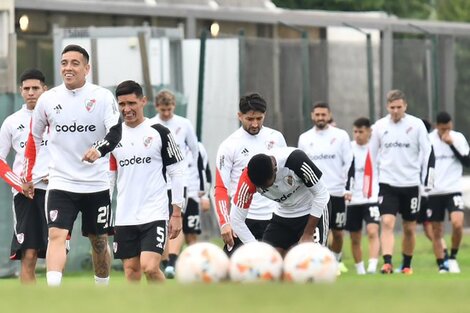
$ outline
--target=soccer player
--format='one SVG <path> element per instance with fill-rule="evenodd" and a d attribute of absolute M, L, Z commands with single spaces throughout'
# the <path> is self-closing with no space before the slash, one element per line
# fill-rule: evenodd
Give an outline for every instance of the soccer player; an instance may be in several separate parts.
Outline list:
<path fill-rule="evenodd" d="M 10 259 L 15 260 L 21 260 L 20 281 L 24 283 L 32 283 L 36 282 L 35 269 L 38 258 L 45 258 L 47 243 L 47 227 L 44 209 L 45 203 L 45 195 L 47 186 L 48 166 L 49 157 L 47 147 L 47 134 L 45 134 L 38 156 L 38 163 L 33 172 L 33 182 L 37 191 L 34 199 L 30 199 L 27 194 L 24 194 L 20 177 L 23 167 L 24 153 L 30 127 L 31 118 L 39 96 L 47 89 L 43 73 L 36 69 L 29 69 L 22 73 L 20 80 L 20 91 L 25 103 L 22 108 L 5 119 L 0 130 L 0 176 L 12 187 L 13 197 L 14 233 L 12 241 Z M 7 164 L 6 159 L 11 150 L 15 152 L 15 158 L 13 164 L 13 169 Z"/>
<path fill-rule="evenodd" d="M 171 131 L 178 146 L 183 153 L 189 150 L 192 157 L 188 158 L 183 161 L 186 165 L 184 181 L 185 193 L 185 197 L 187 197 L 187 189 L 189 178 L 189 165 L 188 160 L 195 163 L 198 158 L 198 142 L 196 134 L 192 125 L 189 120 L 173 113 L 176 107 L 176 99 L 173 93 L 167 90 L 163 90 L 157 94 L 155 101 L 155 106 L 157 113 L 151 120 L 151 124 L 161 124 L 165 126 Z M 184 235 L 182 231 L 178 237 L 169 240 L 167 249 L 167 253 L 164 254 L 164 259 L 162 263 L 165 268 L 165 276 L 168 278 L 174 278 L 175 274 L 175 264 L 184 242 Z M 168 190 L 169 202 L 172 203 L 171 186 L 171 179 L 168 179 Z M 183 224 L 187 223 L 188 216 L 185 213 L 185 207 L 183 207 Z M 168 261 L 166 256 L 168 252 Z M 171 213 L 172 208 L 169 209 Z"/>
<path fill-rule="evenodd" d="M 470 167 L 469 145 L 463 134 L 453 130 L 453 125 L 451 117 L 447 112 L 440 112 L 436 117 L 436 128 L 430 135 L 431 142 L 436 156 L 434 189 L 429 192 L 429 206 L 432 212 L 430 218 L 432 224 L 433 234 L 433 245 L 435 254 L 440 272 L 460 273 L 460 268 L 457 261 L 457 254 L 462 240 L 464 216 L 464 207 L 460 180 L 462 176 L 463 166 Z M 452 227 L 451 248 L 448 263 L 448 270 L 445 263 L 444 246 L 442 245 L 444 234 L 444 221 L 446 209 L 448 212 Z"/>
<path fill-rule="evenodd" d="M 357 274 L 361 275 L 366 274 L 366 270 L 363 262 L 361 245 L 363 221 L 365 221 L 369 247 L 369 258 L 368 262 L 367 273 L 372 274 L 376 273 L 378 261 L 380 244 L 379 243 L 379 228 L 380 214 L 377 202 L 378 188 L 377 174 L 372 165 L 368 144 L 371 134 L 371 125 L 368 118 L 361 117 L 355 120 L 353 124 L 353 133 L 354 139 L 352 146 L 354 156 L 354 160 L 351 167 L 350 178 L 352 196 L 347 206 L 346 229 L 350 232 L 352 253 L 354 259 Z"/>
<path fill-rule="evenodd" d="M 117 203 L 115 223 L 115 233 L 113 247 L 115 258 L 122 259 L 126 279 L 131 282 L 139 282 L 143 271 L 148 282 L 164 281 L 165 277 L 160 268 L 160 262 L 167 239 L 167 233 L 169 238 L 176 238 L 182 228 L 182 216 L 181 209 L 184 203 L 183 190 L 183 175 L 184 169 L 183 156 L 168 128 L 160 124 L 152 125 L 148 119 L 144 117 L 144 110 L 147 100 L 143 95 L 141 86 L 133 81 L 124 81 L 118 85 L 115 92 L 119 109 L 124 120 L 122 127 L 122 138 L 120 142 L 111 154 L 110 163 L 111 170 L 117 172 Z M 171 216 L 169 220 L 167 188 L 164 173 L 171 177 L 173 202 L 171 204 L 173 208 Z"/>
<path fill-rule="evenodd" d="M 278 131 L 267 127 L 263 125 L 266 113 L 267 104 L 264 98 L 256 92 L 240 97 L 238 118 L 242 126 L 233 133 L 221 143 L 218 149 L 216 160 L 215 205 L 216 213 L 222 238 L 225 244 L 224 249 L 229 256 L 242 242 L 233 233 L 229 218 L 234 195 L 236 191 L 239 179 L 250 158 L 256 154 L 269 151 L 276 147 L 286 147 L 285 137 Z M 271 218 L 278 204 L 256 193 L 251 202 L 252 210 L 248 213 L 245 223 L 256 239 L 261 240 L 264 231 Z"/>
<path fill-rule="evenodd" d="M 302 150 L 288 147 L 271 150 L 268 154 L 258 154 L 252 157 L 240 178 L 234 198 L 234 205 L 230 214 L 231 222 L 233 230 L 244 244 L 257 240 L 245 223 L 248 212 L 256 209 L 251 206 L 253 195 L 258 194 L 279 203 L 279 207 L 277 208 L 262 237 L 262 241 L 269 243 L 274 247 L 284 256 L 293 245 L 303 242 L 317 242 L 325 246 L 328 232 L 328 210 L 329 194 L 322 180 L 322 173 Z"/>
<path fill-rule="evenodd" d="M 89 55 L 85 49 L 77 45 L 67 45 L 62 52 L 60 70 L 63 80 L 62 84 L 43 93 L 38 101 L 32 117 L 31 130 L 26 147 L 25 156 L 24 186 L 29 192 L 29 196 L 33 198 L 34 192 L 31 182 L 31 171 L 35 165 L 45 129 L 49 126 L 49 138 L 48 145 L 50 153 L 49 174 L 49 182 L 46 200 L 47 204 L 48 234 L 49 238 L 46 257 L 47 271 L 47 282 L 49 286 L 57 286 L 61 284 L 62 274 L 66 261 L 66 251 L 65 246 L 67 235 L 71 231 L 78 212 L 82 213 L 82 234 L 88 237 L 92 246 L 92 256 L 95 274 L 95 283 L 100 284 L 108 284 L 111 258 L 108 243 L 108 233 L 112 233 L 112 226 L 109 191 L 109 159 L 105 155 L 115 147 L 121 138 L 121 125 L 115 99 L 110 91 L 86 81 L 86 76 L 90 70 Z"/>
<path fill-rule="evenodd" d="M 401 268 L 401 273 L 409 275 L 413 273 L 411 263 L 415 246 L 416 221 L 419 210 L 419 186 L 423 183 L 426 188 L 432 187 L 434 158 L 426 127 L 420 119 L 406 113 L 407 105 L 405 94 L 399 90 L 393 90 L 387 93 L 387 110 L 389 114 L 376 122 L 373 126 L 372 134 L 369 146 L 374 164 L 378 162 L 379 184 L 379 206 L 381 217 L 381 245 L 384 264 L 381 270 L 383 274 L 393 274 L 392 257 L 394 246 L 394 230 L 397 213 L 401 213 L 403 224 L 403 231 L 402 250 L 403 260 Z M 422 183 L 421 176 L 421 168 L 426 169 L 427 174 L 422 176 L 427 178 Z"/>
<path fill-rule="evenodd" d="M 339 264 L 339 268 L 341 272 L 347 272 L 347 268 L 342 261 L 343 231 L 346 224 L 346 205 L 345 200 L 350 200 L 351 192 L 346 190 L 346 183 L 353 156 L 351 145 L 350 138 L 347 132 L 330 124 L 332 120 L 331 111 L 329 105 L 325 102 L 317 102 L 312 106 L 311 117 L 314 127 L 300 135 L 298 142 L 298 147 L 304 151 L 321 171 L 323 174 L 323 181 L 330 193 L 331 209 L 330 219 L 329 223 L 332 235 L 331 249 L 335 256 Z"/>
<path fill-rule="evenodd" d="M 197 162 L 192 161 L 188 161 L 189 167 L 189 178 L 187 192 L 188 190 L 188 201 L 184 215 L 185 215 L 183 223 L 183 231 L 186 244 L 190 245 L 196 242 L 199 234 L 201 234 L 200 208 L 204 203 L 207 190 L 208 179 L 206 175 L 208 167 L 208 158 L 207 153 L 202 143 L 198 142 L 198 157 Z M 188 148 L 186 156 L 188 158 L 192 158 L 192 154 Z"/>

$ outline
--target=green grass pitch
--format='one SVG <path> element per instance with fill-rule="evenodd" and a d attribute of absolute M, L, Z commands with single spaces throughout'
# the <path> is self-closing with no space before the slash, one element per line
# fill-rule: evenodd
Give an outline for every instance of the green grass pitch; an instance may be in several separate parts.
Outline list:
<path fill-rule="evenodd" d="M 17 279 L 8 279 L 0 280 L 0 306 L 2 312 L 78 312 L 82 313 L 115 312 L 137 313 L 144 312 L 192 313 L 201 312 L 207 313 L 214 312 L 282 312 L 286 313 L 309 312 L 361 312 L 394 313 L 405 312 L 448 313 L 470 312 L 470 235 L 466 234 L 459 255 L 459 262 L 462 270 L 462 274 L 438 274 L 430 243 L 419 233 L 417 240 L 416 252 L 413 261 L 414 273 L 411 277 L 398 274 L 356 276 L 349 246 L 349 241 L 345 240 L 344 259 L 349 268 L 349 272 L 339 277 L 336 283 L 327 285 L 314 284 L 300 285 L 281 283 L 272 283 L 248 285 L 244 284 L 225 283 L 209 285 L 181 285 L 172 279 L 161 285 L 147 285 L 144 281 L 139 285 L 130 285 L 124 281 L 122 272 L 112 272 L 110 287 L 96 287 L 93 282 L 92 273 L 66 273 L 61 288 L 47 288 L 43 274 L 39 275 L 38 283 L 34 286 L 21 286 Z M 397 266 L 401 258 L 398 253 L 393 257 Z M 396 252 L 401 239 L 398 235 L 396 241 Z"/>

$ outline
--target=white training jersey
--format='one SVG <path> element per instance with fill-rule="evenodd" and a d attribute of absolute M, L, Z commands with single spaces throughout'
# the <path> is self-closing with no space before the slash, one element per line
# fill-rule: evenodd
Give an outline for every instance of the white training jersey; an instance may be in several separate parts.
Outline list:
<path fill-rule="evenodd" d="M 180 203 L 184 202 L 182 181 L 184 169 L 183 156 L 169 130 L 160 124 L 152 125 L 148 119 L 134 128 L 122 124 L 122 139 L 111 153 L 110 164 L 111 171 L 117 171 L 117 190 L 115 222 L 115 226 L 139 225 L 158 220 L 168 220 L 169 216 L 167 189 L 165 178 L 165 172 L 173 178 L 173 186 L 176 190 L 172 189 L 173 203 Z"/>
<path fill-rule="evenodd" d="M 463 172 L 463 167 L 461 162 L 457 158 L 449 145 L 440 139 L 437 130 L 433 130 L 429 136 L 434 150 L 435 158 L 435 167 L 434 188 L 427 193 L 431 195 L 447 194 L 451 193 L 462 192 L 461 179 Z M 465 156 L 469 154 L 469 146 L 467 141 L 463 134 L 459 132 L 451 130 L 450 134 L 455 148 L 461 155 Z"/>
<path fill-rule="evenodd" d="M 97 142 L 103 139 L 111 127 L 117 124 L 119 116 L 115 99 L 109 90 L 87 82 L 83 87 L 73 90 L 68 89 L 62 84 L 43 93 L 38 100 L 33 114 L 30 140 L 35 142 L 27 147 L 32 150 L 26 152 L 27 163 L 25 167 L 30 168 L 35 161 L 35 157 L 42 140 L 44 130 L 49 126 L 49 140 L 48 145 L 50 154 L 49 173 L 49 184 L 48 189 L 56 189 L 80 193 L 88 193 L 97 192 L 109 189 L 109 179 L 108 175 L 109 163 L 109 156 L 100 158 L 91 164 L 82 161 L 84 154 Z"/>
<path fill-rule="evenodd" d="M 276 177 L 273 185 L 267 188 L 257 188 L 250 180 L 247 169 L 244 170 L 240 178 L 234 198 L 234 207 L 231 212 L 230 216 L 232 220 L 232 228 L 242 242 L 245 243 L 256 240 L 243 221 L 249 212 L 256 209 L 252 207 L 252 199 L 255 194 L 259 194 L 280 204 L 274 214 L 286 218 L 294 218 L 309 215 L 319 218 L 328 212 L 327 205 L 330 197 L 325 185 L 322 182 L 322 173 L 302 150 L 289 147 L 270 150 L 267 154 L 274 157 L 277 165 L 276 173 Z"/>
<path fill-rule="evenodd" d="M 159 113 L 152 118 L 150 120 L 152 124 L 158 123 L 163 125 L 169 129 L 172 133 L 174 138 L 180 149 L 184 153 L 189 149 L 192 155 L 191 161 L 197 160 L 198 154 L 198 140 L 196 134 L 192 125 L 189 119 L 174 114 L 172 118 L 166 121 L 164 121 L 160 118 Z M 187 186 L 189 179 L 188 171 L 185 171 L 185 177 L 184 182 L 185 186 Z M 171 187 L 171 179 L 167 179 L 168 184 L 167 188 L 170 189 Z M 188 160 L 185 159 L 186 167 L 189 167 Z"/>
<path fill-rule="evenodd" d="M 222 142 L 218 149 L 216 160 L 215 206 L 220 228 L 229 222 L 229 203 L 233 204 L 233 197 L 236 191 L 238 182 L 243 170 L 247 165 L 251 157 L 259 153 L 265 153 L 276 147 L 287 147 L 284 136 L 279 131 L 263 126 L 257 135 L 252 135 L 246 131 L 241 127 Z M 264 197 L 259 194 L 255 194 L 251 204 L 252 210 L 248 213 L 248 218 L 258 220 L 269 220 L 278 204 Z"/>
<path fill-rule="evenodd" d="M 199 151 L 198 155 L 198 159 L 196 162 L 192 161 L 192 154 L 189 149 L 186 150 L 186 154 L 185 158 L 190 159 L 191 161 L 188 161 L 189 165 L 188 171 L 189 181 L 188 180 L 187 193 L 188 197 L 199 203 L 200 199 L 199 192 L 207 192 L 207 184 L 206 169 L 208 166 L 208 158 L 207 153 L 204 147 L 200 141 L 198 144 Z"/>
<path fill-rule="evenodd" d="M 345 130 L 329 125 L 326 129 L 322 130 L 315 127 L 301 134 L 298 141 L 298 148 L 302 149 L 322 172 L 323 182 L 332 196 L 343 197 L 345 192 L 347 176 L 353 157 L 349 135 Z"/>
<path fill-rule="evenodd" d="M 26 143 L 28 138 L 33 110 L 28 110 L 25 103 L 21 109 L 6 118 L 3 123 L 0 132 L 0 174 L 12 187 L 12 191 L 14 195 L 22 191 L 22 185 L 20 178 L 23 170 L 23 166 Z M 35 188 L 46 189 L 47 185 L 41 180 L 48 176 L 48 163 L 49 161 L 47 128 L 44 133 L 36 163 L 33 169 L 33 181 Z M 5 161 L 12 148 L 15 153 L 13 166 L 11 169 Z"/>
<path fill-rule="evenodd" d="M 428 162 L 431 151 L 431 145 L 426 128 L 422 120 L 406 113 L 396 124 L 389 115 L 377 121 L 372 127 L 372 134 L 369 145 L 373 162 L 378 165 L 379 183 L 383 183 L 398 187 L 404 187 L 417 186 L 421 184 L 421 168 L 428 169 Z"/>
<path fill-rule="evenodd" d="M 352 198 L 348 205 L 352 205 L 370 203 L 376 203 L 378 198 L 379 184 L 378 186 L 377 171 L 373 166 L 372 173 L 372 191 L 370 199 L 364 193 L 364 181 L 366 162 L 367 154 L 369 153 L 369 149 L 368 144 L 362 145 L 357 144 L 354 140 L 351 142 L 354 158 L 354 176 L 351 185 Z"/>

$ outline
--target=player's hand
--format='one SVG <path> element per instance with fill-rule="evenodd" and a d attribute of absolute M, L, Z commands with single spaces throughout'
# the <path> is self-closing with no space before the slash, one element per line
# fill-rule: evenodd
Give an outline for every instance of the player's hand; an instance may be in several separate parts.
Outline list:
<path fill-rule="evenodd" d="M 94 162 L 101 157 L 101 153 L 96 149 L 94 148 L 90 148 L 84 155 L 82 159 L 82 161 L 93 163 Z"/>
<path fill-rule="evenodd" d="M 313 239 L 313 234 L 311 234 L 303 233 L 303 234 L 299 240 L 298 244 L 299 243 L 311 242 L 315 241 Z"/>
<path fill-rule="evenodd" d="M 224 242 L 230 250 L 234 245 L 234 234 L 230 224 L 225 224 L 221 229 L 221 236 Z"/>
<path fill-rule="evenodd" d="M 22 183 L 22 191 L 23 195 L 27 197 L 28 198 L 33 199 L 34 195 L 34 186 L 32 182 L 26 182 Z"/>
<path fill-rule="evenodd" d="M 441 136 L 441 140 L 445 142 L 446 144 L 450 145 L 454 142 L 453 141 L 450 135 L 450 131 L 445 131 Z"/>
<path fill-rule="evenodd" d="M 170 216 L 169 227 L 169 239 L 174 239 L 178 236 L 182 229 L 182 217 L 181 213 L 177 214 L 172 214 L 171 218 Z"/>
<path fill-rule="evenodd" d="M 351 202 L 352 196 L 352 192 L 348 191 L 347 190 L 344 194 L 344 197 L 345 201 L 349 202 L 350 200 Z"/>

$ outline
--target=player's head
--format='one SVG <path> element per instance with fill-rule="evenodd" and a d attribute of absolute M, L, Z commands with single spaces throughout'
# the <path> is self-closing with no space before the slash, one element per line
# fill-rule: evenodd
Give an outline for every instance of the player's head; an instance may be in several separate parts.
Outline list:
<path fill-rule="evenodd" d="M 311 118 L 313 122 L 314 125 L 319 129 L 323 129 L 327 128 L 331 120 L 332 121 L 333 121 L 331 113 L 330 108 L 327 102 L 321 101 L 317 102 L 315 102 L 312 107 L 311 114 Z"/>
<path fill-rule="evenodd" d="M 134 127 L 140 124 L 145 120 L 144 113 L 144 106 L 146 105 L 147 101 L 146 97 L 143 94 L 142 87 L 136 82 L 131 80 L 127 80 L 120 83 L 117 87 L 115 93 L 118 102 L 118 106 L 123 118 L 126 125 L 130 127 Z"/>
<path fill-rule="evenodd" d="M 438 135 L 441 136 L 445 133 L 448 132 L 453 129 L 453 126 L 452 119 L 449 113 L 443 111 L 443 112 L 438 113 L 436 117 L 436 128 L 438 132 Z"/>
<path fill-rule="evenodd" d="M 62 52 L 61 63 L 61 73 L 64 83 L 67 88 L 71 90 L 76 89 L 81 87 L 85 84 L 86 80 L 86 76 L 89 72 L 90 68 L 89 61 L 89 54 L 82 46 L 72 44 L 65 47 Z"/>
<path fill-rule="evenodd" d="M 368 143 L 371 133 L 371 128 L 370 121 L 368 118 L 364 117 L 359 117 L 361 118 L 356 119 L 353 124 L 353 134 L 355 142 L 360 145 L 364 145 Z"/>
<path fill-rule="evenodd" d="M 407 104 L 405 95 L 402 91 L 398 90 L 392 90 L 387 93 L 386 99 L 387 97 L 387 110 L 390 115 L 392 120 L 396 123 L 400 121 L 404 116 L 407 108 Z"/>
<path fill-rule="evenodd" d="M 157 95 L 155 99 L 155 106 L 161 120 L 166 121 L 172 118 L 174 114 L 174 112 L 176 105 L 176 99 L 174 94 L 168 90 L 161 90 Z"/>
<path fill-rule="evenodd" d="M 251 93 L 241 97 L 239 103 L 239 109 L 238 116 L 243 128 L 247 132 L 252 135 L 257 135 L 260 131 L 262 127 L 264 122 L 266 109 L 267 105 L 265 100 L 260 94 L 256 93 Z"/>
<path fill-rule="evenodd" d="M 42 72 L 36 69 L 27 69 L 21 74 L 20 79 L 20 92 L 23 98 L 28 109 L 30 110 L 34 109 L 35 106 L 39 97 L 43 92 L 47 90 L 47 86 L 45 84 L 45 78 Z"/>
<path fill-rule="evenodd" d="M 276 176 L 276 171 L 277 171 L 274 158 L 265 154 L 258 154 L 253 156 L 248 163 L 247 168 L 248 172 L 248 176 L 255 186 L 262 188 L 266 188 L 270 187 L 274 183 Z"/>

